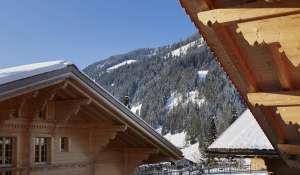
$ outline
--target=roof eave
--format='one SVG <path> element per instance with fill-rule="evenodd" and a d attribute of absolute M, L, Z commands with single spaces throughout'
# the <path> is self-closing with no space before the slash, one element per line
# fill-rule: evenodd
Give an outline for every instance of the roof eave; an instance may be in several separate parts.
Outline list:
<path fill-rule="evenodd" d="M 275 150 L 265 149 L 240 149 L 216 148 L 212 148 L 207 150 L 207 153 L 211 155 L 216 155 L 220 157 L 259 157 L 263 158 L 268 157 L 278 157 L 278 155 Z"/>

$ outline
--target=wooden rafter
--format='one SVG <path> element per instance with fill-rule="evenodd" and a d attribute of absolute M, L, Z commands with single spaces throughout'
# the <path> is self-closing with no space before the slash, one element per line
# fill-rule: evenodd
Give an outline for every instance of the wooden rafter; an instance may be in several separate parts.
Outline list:
<path fill-rule="evenodd" d="M 127 125 L 121 125 L 103 124 L 100 129 L 99 127 L 96 128 L 90 128 L 89 138 L 90 136 L 89 142 L 91 155 L 92 160 L 95 160 L 96 158 L 99 154 L 110 142 L 110 141 L 115 139 L 119 131 L 120 132 L 125 132 L 127 129 Z"/>
<path fill-rule="evenodd" d="M 274 43 L 269 45 L 270 51 L 271 52 L 273 61 L 277 70 L 277 74 L 281 85 L 284 91 L 285 90 L 291 90 L 295 89 L 295 85 L 293 83 L 291 76 L 291 74 L 287 66 L 287 62 L 286 64 L 287 59 L 284 53 L 280 53 L 279 51 L 280 47 L 278 43 Z"/>
<path fill-rule="evenodd" d="M 88 105 L 92 102 L 91 101 L 90 99 L 75 99 L 71 100 L 68 100 L 54 101 L 54 105 L 55 111 L 54 115 L 55 121 L 52 133 L 53 136 L 59 126 L 66 123 L 70 120 L 72 116 L 76 116 L 78 113 L 82 105 Z"/>
<path fill-rule="evenodd" d="M 228 8 L 215 9 L 198 13 L 198 19 L 205 25 L 218 23 L 219 24 L 228 24 L 231 22 L 243 22 L 262 19 L 267 18 L 296 13 L 300 11 L 300 3 L 296 1 L 285 0 L 287 1 L 275 2 L 269 3 L 271 2 L 260 1 L 246 4 L 239 6 Z M 208 1 L 211 2 L 213 1 Z"/>
<path fill-rule="evenodd" d="M 300 145 L 290 144 L 278 144 L 278 149 L 281 151 L 290 155 L 300 155 Z"/>
<path fill-rule="evenodd" d="M 59 121 L 63 121 L 64 123 L 68 122 L 72 115 L 77 115 L 79 111 L 81 106 L 84 105 L 88 105 L 92 102 L 91 101 L 90 99 L 71 99 L 73 100 L 68 100 L 54 101 L 55 105 L 55 119 Z"/>
<path fill-rule="evenodd" d="M 233 64 L 234 62 L 237 68 L 238 66 L 241 70 L 240 71 L 248 81 L 249 89 L 250 93 L 252 91 L 257 91 L 259 88 L 257 84 L 257 81 L 253 75 L 255 74 L 251 71 L 251 70 L 249 65 L 246 60 L 247 60 L 247 56 L 240 48 L 237 42 L 234 38 L 232 32 L 231 34 L 230 30 L 223 26 L 215 26 L 214 29 L 219 38 L 223 38 L 221 41 L 227 50 L 227 53 L 231 54 L 232 60 L 233 58 Z"/>
<path fill-rule="evenodd" d="M 296 124 L 300 125 L 300 115 L 299 117 L 300 106 L 284 106 L 280 107 L 277 107 L 276 113 L 278 113 L 281 117 L 283 121 L 287 124 Z"/>
<path fill-rule="evenodd" d="M 263 92 L 249 93 L 247 94 L 248 100 L 253 106 L 261 106 L 259 105 L 266 106 L 281 106 L 296 105 L 300 105 L 300 91 L 284 91 L 280 92 L 273 92 L 266 93 L 268 92 Z"/>
<path fill-rule="evenodd" d="M 237 24 L 238 27 L 237 30 L 238 33 L 242 33 L 245 39 L 251 45 L 259 44 L 264 43 L 268 44 L 277 43 L 281 46 L 280 49 L 281 52 L 284 52 L 288 59 L 294 66 L 298 67 L 300 62 L 300 35 L 299 31 L 300 27 L 300 14 L 284 16 L 268 19 L 253 21 L 242 23 Z M 275 27 L 278 30 L 274 30 Z"/>

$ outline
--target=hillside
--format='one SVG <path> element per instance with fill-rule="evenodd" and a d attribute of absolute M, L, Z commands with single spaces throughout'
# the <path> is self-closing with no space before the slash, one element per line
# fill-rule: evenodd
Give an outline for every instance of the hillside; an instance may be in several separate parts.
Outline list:
<path fill-rule="evenodd" d="M 84 71 L 88 75 L 120 100 L 127 94 L 130 98 L 131 110 L 150 124 L 155 128 L 161 128 L 162 135 L 186 132 L 186 141 L 190 144 L 199 143 L 200 150 L 204 153 L 205 149 L 212 140 L 226 129 L 234 119 L 237 116 L 245 109 L 239 95 L 227 77 L 202 38 L 197 35 L 193 35 L 185 40 L 169 45 L 156 48 L 148 48 L 138 49 L 128 53 L 119 55 L 112 56 L 88 66 Z"/>

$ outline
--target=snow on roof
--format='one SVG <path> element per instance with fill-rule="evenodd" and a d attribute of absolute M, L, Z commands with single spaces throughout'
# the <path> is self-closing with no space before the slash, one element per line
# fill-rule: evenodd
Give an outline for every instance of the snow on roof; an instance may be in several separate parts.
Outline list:
<path fill-rule="evenodd" d="M 270 142 L 257 122 L 252 114 L 248 108 L 227 130 L 222 133 L 220 137 L 216 138 L 218 139 L 210 145 L 208 149 L 242 149 L 249 150 L 247 149 L 260 150 L 274 150 L 274 149 Z"/>
<path fill-rule="evenodd" d="M 164 137 L 177 147 L 180 148 L 183 153 L 184 158 L 193 162 L 198 163 L 199 163 L 202 157 L 198 147 L 199 147 L 199 143 L 192 144 L 192 145 L 187 143 L 185 137 L 186 139 L 186 133 L 184 132 L 182 132 L 180 133 L 173 134 L 169 133 L 164 136 Z"/>
<path fill-rule="evenodd" d="M 34 76 L 40 74 L 64 68 L 72 63 L 66 61 L 60 60 L 57 61 L 53 61 L 37 63 L 24 65 L 0 69 L 0 85 L 18 80 Z"/>
<path fill-rule="evenodd" d="M 183 154 L 184 158 L 191 161 L 195 163 L 200 163 L 202 156 L 199 150 L 199 144 L 198 142 L 196 143 L 191 145 L 183 149 L 180 150 L 184 153 Z"/>
<path fill-rule="evenodd" d="M 180 148 L 181 148 L 185 147 L 186 143 L 185 139 L 186 135 L 185 131 L 180 133 L 173 134 L 169 133 L 164 136 L 164 137 L 177 147 Z"/>

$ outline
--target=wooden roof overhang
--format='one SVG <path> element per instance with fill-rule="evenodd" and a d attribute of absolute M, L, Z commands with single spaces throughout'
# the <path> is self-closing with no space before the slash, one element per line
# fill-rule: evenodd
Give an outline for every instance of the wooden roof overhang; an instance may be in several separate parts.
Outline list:
<path fill-rule="evenodd" d="M 82 119 L 76 122 L 79 124 L 90 119 L 90 123 L 94 122 L 95 128 L 92 132 L 100 136 L 101 132 L 106 133 L 113 133 L 104 144 L 108 147 L 115 149 L 125 149 L 133 155 L 139 155 L 143 156 L 143 153 L 147 153 L 147 157 L 143 158 L 143 163 L 155 163 L 161 161 L 176 160 L 182 158 L 182 152 L 154 130 L 144 121 L 135 115 L 126 107 L 112 96 L 105 90 L 85 75 L 74 65 L 68 65 L 67 67 L 49 72 L 44 73 L 23 79 L 0 85 L 0 111 L 10 105 L 10 101 L 19 103 L 24 99 L 29 100 L 30 105 L 37 106 L 33 108 L 41 108 L 50 100 L 55 101 L 58 107 L 61 107 L 64 112 L 59 116 L 65 116 L 62 121 L 72 121 L 75 125 L 77 117 Z M 72 117 L 70 113 L 76 113 L 76 117 Z M 87 128 L 93 127 L 90 125 L 86 125 Z M 30 97 L 36 99 L 30 101 Z M 1 115 L 0 119 L 4 119 Z M 59 126 L 54 127 L 54 129 Z"/>
<path fill-rule="evenodd" d="M 296 0 L 180 0 L 181 4 L 212 50 L 225 71 L 234 84 L 249 107 L 251 111 L 273 146 L 279 154 L 289 166 L 300 168 L 300 125 L 300 117 L 297 115 L 300 114 L 300 70 L 299 66 L 300 60 L 300 1 Z"/>

